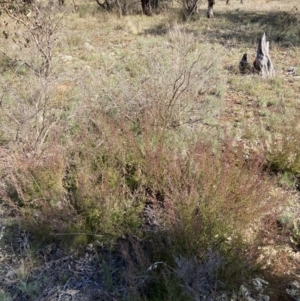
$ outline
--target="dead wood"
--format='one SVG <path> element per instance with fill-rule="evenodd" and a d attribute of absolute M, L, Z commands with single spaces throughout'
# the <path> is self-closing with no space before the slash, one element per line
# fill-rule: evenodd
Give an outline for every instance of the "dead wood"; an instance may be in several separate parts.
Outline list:
<path fill-rule="evenodd" d="M 264 78 L 275 76 L 275 70 L 270 58 L 269 51 L 269 41 L 266 41 L 266 36 L 264 32 L 263 37 L 259 39 L 256 57 L 254 62 L 253 65 L 255 71 L 260 73 Z"/>

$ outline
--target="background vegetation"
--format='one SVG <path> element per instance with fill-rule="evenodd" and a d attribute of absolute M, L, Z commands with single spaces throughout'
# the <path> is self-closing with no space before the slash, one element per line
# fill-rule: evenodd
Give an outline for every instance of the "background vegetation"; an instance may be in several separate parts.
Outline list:
<path fill-rule="evenodd" d="M 3 251 L 0 300 L 47 300 L 56 286 L 56 294 L 71 293 L 79 300 L 180 300 L 216 300 L 222 296 L 237 296 L 239 301 L 246 296 L 242 287 L 247 286 L 254 298 L 266 293 L 273 300 L 288 300 L 287 288 L 299 276 L 300 210 L 298 190 L 300 170 L 298 141 L 300 74 L 296 67 L 299 61 L 300 19 L 297 1 L 279 1 L 247 0 L 246 4 L 218 2 L 215 8 L 215 19 L 206 20 L 206 6 L 202 3 L 198 14 L 187 14 L 187 3 L 160 3 L 153 17 L 141 16 L 139 7 L 116 3 L 116 8 L 98 5 L 95 1 L 78 1 L 54 7 L 44 2 L 31 6 L 16 3 L 1 8 L 0 87 L 0 174 L 1 230 L 0 245 Z M 245 52 L 254 60 L 258 37 L 264 32 L 271 43 L 270 52 L 276 72 L 275 78 L 264 80 L 257 74 L 241 75 L 238 71 L 239 62 Z M 62 251 L 69 260 L 88 264 L 94 281 L 98 283 L 97 296 L 81 292 L 73 282 L 76 268 L 61 264 L 60 269 L 55 266 L 62 257 Z M 256 291 L 252 281 L 258 276 L 268 281 L 266 292 Z M 52 272 L 46 277 L 45 262 Z M 60 271 L 60 276 L 53 276 L 55 270 Z"/>

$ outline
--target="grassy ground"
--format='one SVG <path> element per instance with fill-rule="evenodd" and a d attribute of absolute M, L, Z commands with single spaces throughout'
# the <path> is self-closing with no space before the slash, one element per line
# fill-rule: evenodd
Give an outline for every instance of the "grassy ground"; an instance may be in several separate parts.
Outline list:
<path fill-rule="evenodd" d="M 246 0 L 244 4 L 234 1 L 229 5 L 219 1 L 215 6 L 215 19 L 206 20 L 204 3 L 199 12 L 184 22 L 178 2 L 169 8 L 163 7 L 153 17 L 131 14 L 120 17 L 118 11 L 109 13 L 100 9 L 95 2 L 77 1 L 78 7 L 74 13 L 72 5 L 52 10 L 42 6 L 37 16 L 32 8 L 31 17 L 1 14 L 0 72 L 1 121 L 0 138 L 1 211 L 0 232 L 0 300 L 140 300 L 217 300 L 222 294 L 244 300 L 242 285 L 248 287 L 253 297 L 259 298 L 252 280 L 260 276 L 269 282 L 263 294 L 269 295 L 272 300 L 290 300 L 286 290 L 294 280 L 299 280 L 300 208 L 298 191 L 300 170 L 299 115 L 300 89 L 299 56 L 300 52 L 299 5 L 297 1 Z M 251 62 L 255 58 L 257 41 L 264 31 L 270 43 L 270 53 L 277 76 L 264 80 L 257 74 L 240 75 L 238 65 L 245 52 Z M 298 66 L 293 75 L 287 70 Z"/>

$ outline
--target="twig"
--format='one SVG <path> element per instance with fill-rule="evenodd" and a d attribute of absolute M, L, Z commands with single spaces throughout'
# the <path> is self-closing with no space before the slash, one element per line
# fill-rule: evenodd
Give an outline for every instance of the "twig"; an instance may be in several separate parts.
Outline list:
<path fill-rule="evenodd" d="M 36 70 L 30 65 L 26 62 L 22 60 L 17 58 L 13 58 L 6 53 L 2 50 L 0 48 L 0 51 L 1 53 L 12 61 L 18 61 L 20 62 L 32 70 L 36 73 L 38 74 L 40 73 Z"/>
<path fill-rule="evenodd" d="M 72 232 L 68 233 L 50 233 L 51 236 L 60 236 L 75 235 L 83 235 L 88 236 L 103 237 L 103 235 L 97 234 L 87 233 L 75 232 Z"/>

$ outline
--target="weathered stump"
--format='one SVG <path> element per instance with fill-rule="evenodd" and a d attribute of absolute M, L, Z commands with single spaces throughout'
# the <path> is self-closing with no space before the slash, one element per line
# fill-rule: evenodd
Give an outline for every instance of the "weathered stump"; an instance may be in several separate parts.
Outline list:
<path fill-rule="evenodd" d="M 256 57 L 254 62 L 253 65 L 255 71 L 261 73 L 261 74 L 264 78 L 271 77 L 275 75 L 275 72 L 274 67 L 271 61 L 269 53 L 269 41 L 266 41 L 266 36 L 264 32 L 263 37 L 259 39 Z"/>

